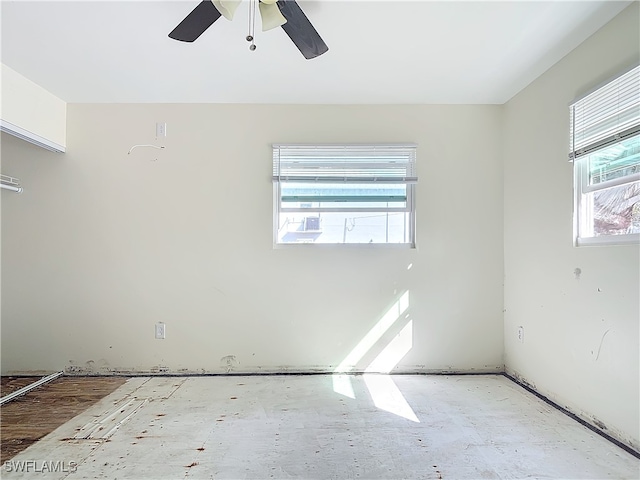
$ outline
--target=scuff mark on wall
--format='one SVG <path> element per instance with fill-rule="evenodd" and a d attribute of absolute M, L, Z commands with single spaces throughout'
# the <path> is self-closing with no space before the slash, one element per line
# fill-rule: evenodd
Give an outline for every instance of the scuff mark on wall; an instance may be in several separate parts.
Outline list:
<path fill-rule="evenodd" d="M 582 270 L 578 267 L 574 269 L 574 273 L 573 271 L 576 280 L 579 280 L 582 272 Z"/>
<path fill-rule="evenodd" d="M 97 372 L 101 374 L 105 373 L 109 373 L 111 370 L 110 364 L 109 363 L 106 359 L 102 358 L 96 362 L 97 368 Z"/>
<path fill-rule="evenodd" d="M 235 366 L 239 365 L 239 362 L 237 360 L 235 355 L 228 355 L 221 358 L 220 361 L 222 367 L 225 368 L 227 373 L 231 372 Z"/>
<path fill-rule="evenodd" d="M 536 389 L 536 387 L 535 383 L 531 382 L 530 382 L 519 373 L 514 371 L 513 373 L 512 371 L 512 375 L 517 381 L 517 383 L 519 383 L 534 390 Z"/>
<path fill-rule="evenodd" d="M 603 343 L 605 336 L 609 333 L 610 329 L 607 329 L 603 334 L 601 338 L 597 353 L 595 360 L 597 361 L 599 357 Z"/>
<path fill-rule="evenodd" d="M 605 424 L 601 421 L 594 417 L 593 418 L 592 420 L 594 424 L 595 425 L 602 430 L 607 430 L 607 428 Z"/>
<path fill-rule="evenodd" d="M 63 370 L 67 374 L 91 374 L 95 373 L 95 363 L 93 360 L 89 360 L 81 364 L 73 360 L 69 360 L 69 365 Z"/>

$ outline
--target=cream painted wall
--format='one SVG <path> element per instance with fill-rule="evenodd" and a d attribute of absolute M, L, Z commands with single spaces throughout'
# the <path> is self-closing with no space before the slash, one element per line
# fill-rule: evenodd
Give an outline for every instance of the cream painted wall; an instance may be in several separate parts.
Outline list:
<path fill-rule="evenodd" d="M 46 90 L 5 65 L 0 63 L 1 94 L 0 117 L 3 122 L 8 122 L 10 127 L 18 127 L 22 134 L 28 133 L 47 144 L 51 144 L 60 150 L 64 150 L 66 143 L 66 103 Z"/>
<path fill-rule="evenodd" d="M 502 171 L 499 106 L 75 105 L 68 105 L 67 154 L 57 156 L 3 135 L 2 165 L 20 178 L 25 190 L 20 196 L 2 192 L 2 373 L 65 369 L 70 372 L 157 371 L 190 372 L 332 371 L 405 291 L 409 291 L 409 310 L 355 367 L 362 371 L 409 321 L 413 323 L 412 347 L 395 371 L 502 371 L 503 281 Z M 271 142 L 418 142 L 417 250 L 360 246 L 272 248 Z M 155 122 L 167 122 L 166 150 L 139 148 L 127 154 L 133 144 L 155 143 Z M 154 323 L 162 320 L 167 326 L 167 339 L 154 340 Z"/>
<path fill-rule="evenodd" d="M 638 61 L 640 56 L 639 17 L 637 1 L 506 104 L 504 110 L 505 331 L 505 355 L 506 371 L 533 385 L 539 391 L 595 425 L 606 426 L 607 432 L 640 451 L 639 383 L 640 251 L 638 246 L 606 246 L 573 248 L 572 243 L 572 164 L 567 162 L 569 121 L 568 105 L 576 97 Z M 524 326 L 524 343 L 517 342 L 517 326 Z M 576 267 L 583 272 L 578 280 L 574 274 Z"/>

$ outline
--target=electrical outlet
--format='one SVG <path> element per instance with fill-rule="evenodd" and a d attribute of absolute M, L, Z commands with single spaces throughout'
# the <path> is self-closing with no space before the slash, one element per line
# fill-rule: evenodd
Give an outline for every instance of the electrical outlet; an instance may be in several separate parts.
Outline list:
<path fill-rule="evenodd" d="M 158 339 L 165 339 L 166 331 L 166 326 L 164 323 L 160 322 L 155 325 L 155 338 Z"/>
<path fill-rule="evenodd" d="M 519 326 L 517 330 L 517 337 L 519 342 L 522 343 L 524 342 L 524 330 L 523 326 Z"/>
<path fill-rule="evenodd" d="M 156 123 L 156 137 L 158 138 L 162 137 L 166 137 L 167 133 L 166 128 L 167 130 L 167 124 L 163 122 L 164 123 Z"/>

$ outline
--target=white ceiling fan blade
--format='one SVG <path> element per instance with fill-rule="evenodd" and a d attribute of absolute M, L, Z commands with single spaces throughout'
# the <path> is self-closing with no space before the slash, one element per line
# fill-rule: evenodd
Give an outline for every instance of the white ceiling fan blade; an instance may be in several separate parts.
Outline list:
<path fill-rule="evenodd" d="M 262 31 L 267 31 L 281 26 L 287 22 L 286 18 L 282 14 L 276 3 L 268 3 L 263 0 L 259 2 L 259 8 L 261 16 L 262 24 Z"/>
<path fill-rule="evenodd" d="M 235 12 L 237 8 L 240 4 L 242 0 L 212 0 L 212 2 L 216 8 L 226 19 L 231 20 L 233 19 Z"/>

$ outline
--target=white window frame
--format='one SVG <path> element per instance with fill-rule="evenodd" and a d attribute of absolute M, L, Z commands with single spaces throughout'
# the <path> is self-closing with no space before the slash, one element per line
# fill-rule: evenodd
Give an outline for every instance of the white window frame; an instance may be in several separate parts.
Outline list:
<path fill-rule="evenodd" d="M 417 144 L 323 144 L 319 145 L 297 144 L 273 144 L 273 244 L 275 248 L 313 244 L 314 248 L 335 245 L 354 247 L 362 246 L 387 248 L 391 247 L 416 248 L 416 214 L 415 191 L 417 180 L 415 169 Z M 369 213 L 375 212 L 408 213 L 407 236 L 408 241 L 399 243 L 315 242 L 307 243 L 279 242 L 280 213 L 297 213 L 310 211 L 308 208 L 282 207 L 282 185 L 288 182 L 302 183 L 339 184 L 406 185 L 406 194 L 405 205 L 401 207 L 350 207 L 349 201 L 326 207 L 313 207 L 312 211 L 322 213 L 358 212 Z M 403 160 L 391 162 L 383 160 L 387 156 L 396 156 Z M 302 163 L 295 160 L 296 156 L 302 157 Z M 329 162 L 323 164 L 323 158 L 330 158 Z M 357 158 L 356 163 L 349 161 L 353 158 Z"/>
<path fill-rule="evenodd" d="M 569 160 L 574 163 L 574 197 L 573 238 L 574 246 L 601 245 L 620 245 L 640 243 L 640 234 L 593 235 L 593 211 L 586 195 L 599 191 L 631 184 L 640 181 L 640 172 L 589 185 L 589 155 L 612 146 L 622 141 L 640 136 L 640 66 L 636 66 L 577 99 L 570 106 L 570 147 Z"/>

